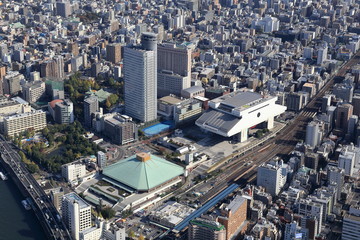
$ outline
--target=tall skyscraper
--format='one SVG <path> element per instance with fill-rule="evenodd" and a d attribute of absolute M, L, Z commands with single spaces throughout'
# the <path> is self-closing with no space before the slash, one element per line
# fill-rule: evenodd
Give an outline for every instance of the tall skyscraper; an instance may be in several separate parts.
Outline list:
<path fill-rule="evenodd" d="M 80 239 L 80 232 L 87 229 L 91 227 L 91 206 L 87 203 L 75 193 L 73 192 L 64 195 L 62 203 L 62 216 L 74 240 Z"/>
<path fill-rule="evenodd" d="M 94 115 L 98 110 L 99 112 L 99 106 L 98 99 L 96 96 L 92 96 L 84 100 L 84 118 L 85 124 L 86 126 L 91 127 L 92 125 L 92 120 L 95 116 Z"/>
<path fill-rule="evenodd" d="M 121 60 L 121 45 L 119 43 L 115 43 L 113 44 L 108 44 L 106 47 L 106 60 L 111 62 L 115 64 L 115 63 L 119 63 Z"/>
<path fill-rule="evenodd" d="M 166 43 L 158 46 L 157 62 L 158 64 L 158 96 L 161 97 L 171 94 L 175 94 L 180 96 L 182 90 L 191 87 L 191 54 L 192 50 L 185 44 L 181 45 L 177 45 L 173 43 Z"/>
<path fill-rule="evenodd" d="M 126 114 L 143 122 L 149 122 L 157 119 L 157 36 L 153 33 L 143 33 L 141 39 L 141 47 L 126 47 L 124 53 L 124 70 L 125 92 L 125 110 Z"/>

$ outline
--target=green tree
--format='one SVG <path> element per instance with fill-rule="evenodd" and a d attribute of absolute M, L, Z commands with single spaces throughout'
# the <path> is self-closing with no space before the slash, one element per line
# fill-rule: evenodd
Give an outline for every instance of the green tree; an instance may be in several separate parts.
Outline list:
<path fill-rule="evenodd" d="M 130 239 L 134 239 L 135 237 L 135 232 L 132 230 L 131 229 L 128 235 Z"/>
<path fill-rule="evenodd" d="M 19 151 L 19 155 L 20 155 L 22 161 L 25 162 L 27 159 L 25 155 L 22 151 Z"/>
<path fill-rule="evenodd" d="M 100 212 L 105 219 L 110 219 L 114 217 L 116 213 L 115 210 L 109 207 L 105 207 L 103 208 L 102 208 Z"/>
<path fill-rule="evenodd" d="M 28 163 L 26 164 L 29 171 L 29 172 L 33 174 L 34 173 L 39 172 L 39 167 L 34 163 Z"/>
<path fill-rule="evenodd" d="M 111 105 L 112 105 L 116 104 L 119 98 L 116 94 L 111 94 L 108 98 L 109 102 L 110 100 Z"/>
<path fill-rule="evenodd" d="M 109 109 L 112 105 L 110 101 L 108 100 L 110 99 L 107 99 L 105 104 L 106 108 L 108 108 Z"/>

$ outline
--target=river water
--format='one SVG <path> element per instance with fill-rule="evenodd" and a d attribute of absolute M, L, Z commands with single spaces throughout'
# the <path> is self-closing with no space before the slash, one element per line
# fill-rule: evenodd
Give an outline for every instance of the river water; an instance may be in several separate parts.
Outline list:
<path fill-rule="evenodd" d="M 40 224 L 32 210 L 27 211 L 20 202 L 24 199 L 13 181 L 9 178 L 8 180 L 4 181 L 0 179 L 0 240 L 45 240 L 46 237 Z"/>

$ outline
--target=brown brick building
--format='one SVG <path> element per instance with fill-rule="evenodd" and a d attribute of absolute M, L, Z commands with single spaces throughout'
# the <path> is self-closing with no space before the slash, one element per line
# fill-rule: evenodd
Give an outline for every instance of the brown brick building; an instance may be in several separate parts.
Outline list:
<path fill-rule="evenodd" d="M 221 210 L 221 216 L 218 217 L 218 222 L 225 226 L 226 230 L 226 240 L 230 239 L 234 236 L 239 234 L 239 232 L 240 228 L 245 221 L 247 217 L 247 200 L 243 197 L 238 195 L 226 206 Z"/>

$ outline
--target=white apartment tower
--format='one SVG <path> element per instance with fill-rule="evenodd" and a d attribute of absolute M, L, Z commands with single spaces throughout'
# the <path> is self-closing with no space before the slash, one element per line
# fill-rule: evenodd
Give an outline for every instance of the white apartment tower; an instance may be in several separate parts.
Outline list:
<path fill-rule="evenodd" d="M 284 165 L 282 160 L 276 160 L 276 159 L 266 163 L 262 164 L 258 169 L 257 176 L 257 185 L 265 187 L 266 191 L 267 192 L 273 196 L 274 196 L 278 195 L 284 185 L 285 185 L 287 177 L 287 171 Z"/>
<path fill-rule="evenodd" d="M 106 166 L 107 158 L 106 154 L 104 152 L 100 151 L 98 151 L 97 154 L 97 163 L 99 168 L 104 168 Z"/>
<path fill-rule="evenodd" d="M 323 64 L 323 63 L 327 58 L 328 47 L 326 46 L 319 48 L 317 54 L 317 64 L 319 65 Z"/>
<path fill-rule="evenodd" d="M 314 148 L 320 144 L 322 139 L 322 136 L 323 134 L 321 130 L 320 123 L 318 122 L 312 121 L 307 125 L 306 132 L 306 138 L 305 143 L 313 148 Z"/>
<path fill-rule="evenodd" d="M 80 232 L 87 229 L 91 227 L 91 206 L 87 203 L 75 193 L 73 192 L 64 195 L 62 203 L 62 216 L 74 240 L 80 240 Z"/>
<path fill-rule="evenodd" d="M 125 110 L 126 114 L 143 122 L 149 122 L 157 119 L 157 35 L 153 33 L 143 33 L 141 39 L 141 47 L 126 47 L 124 53 L 124 61 L 125 101 Z"/>

